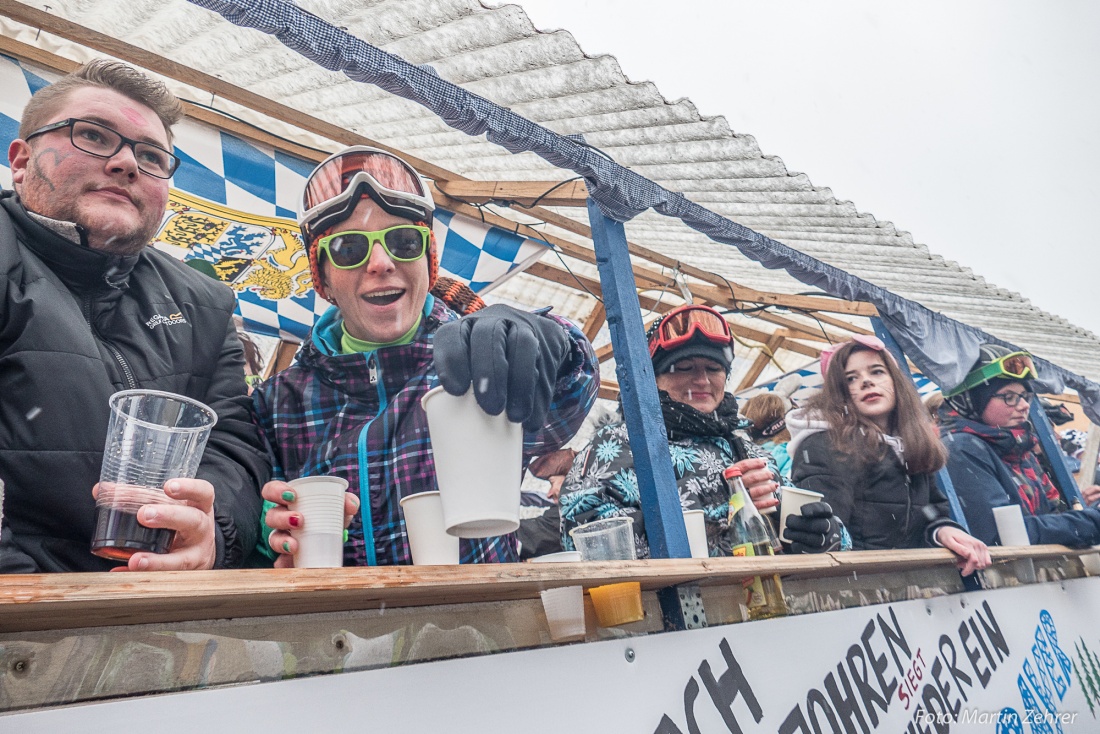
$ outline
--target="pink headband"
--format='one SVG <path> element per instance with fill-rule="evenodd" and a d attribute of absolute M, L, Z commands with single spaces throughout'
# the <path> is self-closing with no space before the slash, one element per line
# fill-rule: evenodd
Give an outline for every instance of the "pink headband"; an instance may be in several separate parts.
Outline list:
<path fill-rule="evenodd" d="M 820 365 L 822 377 L 826 376 L 829 364 L 833 356 L 841 347 L 854 343 L 878 352 L 885 353 L 896 365 L 897 363 L 892 354 L 886 347 L 885 343 L 877 337 L 872 335 L 864 335 L 856 334 L 848 341 L 838 344 L 831 345 L 821 350 L 820 355 Z"/>

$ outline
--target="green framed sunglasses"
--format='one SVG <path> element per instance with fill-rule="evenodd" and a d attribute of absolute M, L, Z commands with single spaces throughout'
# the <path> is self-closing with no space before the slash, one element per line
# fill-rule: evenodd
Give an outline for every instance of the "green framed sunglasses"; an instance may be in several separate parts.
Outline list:
<path fill-rule="evenodd" d="M 400 225 L 377 231 L 342 231 L 318 239 L 318 251 L 326 253 L 334 266 L 339 269 L 352 269 L 360 267 L 368 261 L 372 253 L 375 243 L 379 243 L 392 260 L 399 262 L 411 262 L 422 258 L 426 254 L 430 240 L 431 231 L 428 226 L 409 224 Z"/>

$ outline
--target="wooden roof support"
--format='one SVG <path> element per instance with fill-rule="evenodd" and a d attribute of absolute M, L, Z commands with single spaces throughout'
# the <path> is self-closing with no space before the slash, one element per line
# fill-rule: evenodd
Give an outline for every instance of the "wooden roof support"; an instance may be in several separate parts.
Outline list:
<path fill-rule="evenodd" d="M 537 262 L 530 267 L 528 273 L 577 290 L 586 291 L 600 297 L 602 293 L 599 281 L 589 277 L 572 273 L 554 266 Z M 779 348 L 805 355 L 815 360 L 819 355 L 820 349 L 795 341 L 794 334 L 786 330 L 777 330 L 776 334 L 783 338 Z M 739 324 L 727 322 L 734 334 L 765 345 L 773 334 Z M 640 293 L 639 302 L 643 309 L 664 313 L 674 308 L 675 304 L 663 303 L 652 297 Z M 609 345 L 597 351 L 597 358 L 605 359 L 610 353 Z"/>
<path fill-rule="evenodd" d="M 370 145 L 398 154 L 427 176 L 436 180 L 439 192 L 453 203 L 459 200 L 445 194 L 451 182 L 469 181 L 466 177 L 320 119 L 306 114 L 154 53 L 14 0 L 0 0 L 0 13 L 29 26 L 39 28 L 83 46 L 108 54 L 161 75 L 210 92 L 216 95 L 307 131 L 346 145 Z M 730 282 L 718 275 L 684 263 L 634 243 L 628 243 L 631 254 L 710 284 L 711 288 L 693 284 L 693 292 L 713 302 L 735 309 L 741 301 L 803 310 L 826 311 L 859 316 L 872 316 L 877 313 L 872 305 L 815 296 L 797 296 L 764 292 Z M 527 236 L 546 239 L 576 258 L 595 263 L 593 250 L 556 238 L 552 240 L 537 230 L 501 217 L 494 217 L 498 225 L 517 230 L 528 230 Z M 75 69 L 74 62 L 7 39 L 0 39 L 17 54 L 62 71 Z M 592 231 L 584 224 L 536 205 L 526 210 L 530 216 L 589 239 Z M 502 192 L 527 185 L 521 182 L 489 182 L 500 186 Z M 650 271 L 647 275 L 662 286 L 668 283 L 669 277 Z M 489 214 L 475 209 L 476 216 L 484 216 L 489 222 Z M 314 151 L 307 158 L 318 160 L 318 154 Z M 229 127 L 218 115 L 218 125 Z M 279 140 L 279 148 L 287 148 L 286 142 Z M 580 190 L 573 186 L 569 193 L 574 195 Z"/>
<path fill-rule="evenodd" d="M 757 356 L 752 365 L 736 389 L 739 392 L 753 386 L 755 382 L 771 360 L 774 359 L 775 351 L 780 348 L 784 341 L 783 335 L 773 334 L 761 348 L 761 353 Z"/>
<path fill-rule="evenodd" d="M 594 341 L 597 334 L 606 321 L 606 311 L 602 301 L 597 301 L 592 311 L 585 322 L 583 332 L 590 342 Z"/>
<path fill-rule="evenodd" d="M 551 206 L 586 207 L 588 193 L 584 180 L 547 181 L 481 181 L 465 180 L 439 182 L 439 188 L 449 196 L 474 204 L 483 204 L 497 202 L 516 204 L 528 208 L 536 205 Z"/>

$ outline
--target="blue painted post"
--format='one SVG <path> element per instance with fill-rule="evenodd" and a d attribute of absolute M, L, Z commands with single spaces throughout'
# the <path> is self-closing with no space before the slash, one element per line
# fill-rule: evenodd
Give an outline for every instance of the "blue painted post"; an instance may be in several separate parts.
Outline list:
<path fill-rule="evenodd" d="M 589 198 L 588 212 L 605 308 L 614 351 L 621 399 L 640 492 L 643 518 L 652 558 L 690 558 L 690 550 L 653 373 L 623 224 L 606 217 L 594 202 Z"/>
<path fill-rule="evenodd" d="M 1029 410 L 1030 419 L 1040 443 L 1043 452 L 1046 456 L 1053 473 L 1053 481 L 1060 490 L 1068 503 L 1073 509 L 1081 509 L 1084 505 L 1079 489 L 1066 462 L 1057 437 L 1038 397 L 1030 401 Z"/>
<path fill-rule="evenodd" d="M 939 470 L 936 475 L 937 481 L 948 500 L 952 519 L 969 533 L 969 528 L 956 492 L 946 467 Z M 894 356 L 903 371 L 909 372 L 905 356 L 900 346 L 890 333 L 881 319 L 872 316 L 871 321 L 876 335 L 883 341 Z"/>

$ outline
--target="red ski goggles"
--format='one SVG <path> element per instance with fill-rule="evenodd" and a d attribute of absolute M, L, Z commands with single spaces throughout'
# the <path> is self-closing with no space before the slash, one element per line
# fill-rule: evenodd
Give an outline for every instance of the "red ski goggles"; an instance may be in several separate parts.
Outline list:
<path fill-rule="evenodd" d="M 649 354 L 652 358 L 659 348 L 670 352 L 700 336 L 722 346 L 729 346 L 733 340 L 732 334 L 726 321 L 721 315 L 709 307 L 694 305 L 686 305 L 677 308 L 665 315 L 657 324 L 655 329 L 648 337 Z"/>

